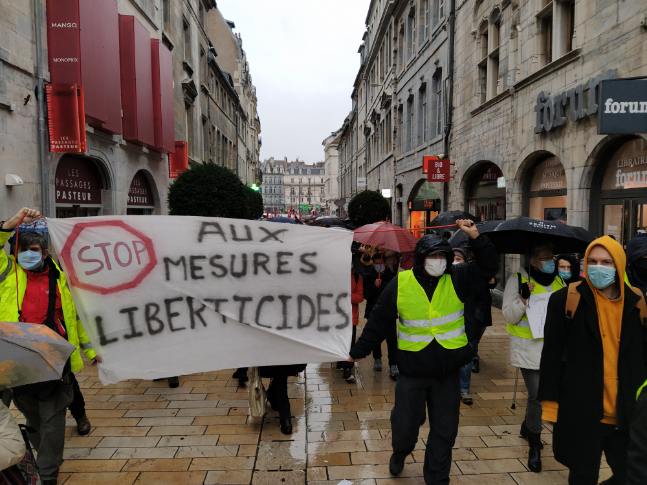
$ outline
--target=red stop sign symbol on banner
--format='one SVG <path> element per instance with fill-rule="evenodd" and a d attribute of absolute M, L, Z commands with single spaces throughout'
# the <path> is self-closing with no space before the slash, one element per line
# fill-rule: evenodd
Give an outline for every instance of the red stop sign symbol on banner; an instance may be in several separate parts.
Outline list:
<path fill-rule="evenodd" d="M 157 265 L 157 259 L 152 240 L 141 232 L 122 221 L 95 221 L 75 224 L 61 251 L 61 258 L 65 264 L 70 282 L 75 287 L 99 294 L 110 294 L 137 287 Z"/>

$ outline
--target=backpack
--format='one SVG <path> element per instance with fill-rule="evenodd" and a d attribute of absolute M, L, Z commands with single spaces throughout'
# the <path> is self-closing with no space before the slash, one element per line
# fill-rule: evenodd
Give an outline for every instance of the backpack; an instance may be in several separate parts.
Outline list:
<path fill-rule="evenodd" d="M 565 315 L 569 320 L 573 319 L 577 310 L 580 300 L 581 295 L 577 290 L 578 286 L 583 282 L 579 281 L 569 284 L 565 306 Z M 647 325 L 647 303 L 646 303 L 642 292 L 640 289 L 629 286 L 629 288 L 640 298 L 635 306 L 639 309 L 641 321 L 643 325 Z"/>

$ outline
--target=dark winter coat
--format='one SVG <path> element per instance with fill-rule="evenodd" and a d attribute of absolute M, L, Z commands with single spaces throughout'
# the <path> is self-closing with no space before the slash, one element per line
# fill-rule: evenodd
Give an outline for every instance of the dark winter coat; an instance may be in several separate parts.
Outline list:
<path fill-rule="evenodd" d="M 630 431 L 630 442 L 628 450 L 627 465 L 627 480 L 626 485 L 642 485 L 647 484 L 647 391 L 643 391 L 636 405 Z"/>
<path fill-rule="evenodd" d="M 454 350 L 445 349 L 435 340 L 422 350 L 417 352 L 398 350 L 397 359 L 400 374 L 417 377 L 441 377 L 456 370 L 472 359 L 474 353 L 470 346 Z M 464 302 L 475 299 L 480 290 L 478 285 L 474 285 L 475 278 L 492 277 L 498 270 L 498 256 L 493 244 L 483 235 L 472 241 L 476 262 L 452 267 L 453 252 L 447 243 L 448 270 L 458 297 Z M 349 353 L 355 359 L 366 357 L 374 349 L 377 344 L 383 341 L 396 324 L 398 316 L 397 311 L 398 277 L 394 277 L 385 288 L 373 309 L 361 336 Z M 439 278 L 430 277 L 424 270 L 424 262 L 425 254 L 416 254 L 413 271 L 417 281 L 422 286 L 430 301 L 436 288 Z"/>
<path fill-rule="evenodd" d="M 591 463 L 598 461 L 601 448 L 600 423 L 603 416 L 603 351 L 594 296 L 587 282 L 583 281 L 577 289 L 581 296 L 578 308 L 572 320 L 566 318 L 565 311 L 567 288 L 555 292 L 549 300 L 540 370 L 539 400 L 544 401 L 556 401 L 559 405 L 553 448 L 556 460 L 578 473 L 590 473 Z M 642 325 L 637 304 L 639 298 L 629 287 L 625 285 L 622 325 L 618 364 L 617 416 L 619 429 L 627 432 L 634 414 L 636 392 L 647 376 L 647 328 Z"/>

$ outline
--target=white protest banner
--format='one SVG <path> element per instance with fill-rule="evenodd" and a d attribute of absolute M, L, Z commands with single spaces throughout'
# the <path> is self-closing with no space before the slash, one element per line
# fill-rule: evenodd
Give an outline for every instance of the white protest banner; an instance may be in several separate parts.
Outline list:
<path fill-rule="evenodd" d="M 290 224 L 215 218 L 156 216 L 106 216 L 74 219 L 47 219 L 53 246 L 66 273 L 79 314 L 103 362 L 99 369 L 100 380 L 106 384 L 132 378 L 150 379 L 237 367 L 326 362 L 346 359 L 348 355 L 352 330 L 350 292 L 351 245 L 353 233 Z"/>

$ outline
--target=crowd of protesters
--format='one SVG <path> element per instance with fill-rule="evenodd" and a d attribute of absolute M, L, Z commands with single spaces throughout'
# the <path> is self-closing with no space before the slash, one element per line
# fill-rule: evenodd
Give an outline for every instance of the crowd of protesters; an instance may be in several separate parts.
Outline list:
<path fill-rule="evenodd" d="M 502 311 L 510 338 L 510 364 L 520 372 L 527 396 L 526 413 L 518 434 L 528 441 L 528 469 L 541 473 L 544 423 L 552 423 L 554 457 L 569 469 L 569 485 L 596 485 L 603 453 L 613 473 L 605 485 L 647 485 L 647 289 L 647 235 L 639 235 L 624 248 L 611 237 L 604 236 L 591 242 L 582 257 L 572 254 L 555 254 L 552 244 L 544 242 L 529 246 L 525 268 L 509 276 L 503 294 Z M 463 244 L 452 246 L 445 235 L 427 234 L 418 240 L 410 269 L 397 252 L 353 243 L 350 279 L 353 329 L 349 360 L 337 363 L 342 379 L 355 383 L 355 361 L 373 354 L 373 372 L 383 371 L 382 343 L 386 341 L 389 376 L 396 382 L 394 407 L 391 414 L 393 452 L 388 466 L 391 474 L 398 477 L 418 440 L 420 425 L 429 420 L 423 471 L 425 484 L 449 484 L 452 453 L 458 431 L 461 404 L 472 405 L 471 374 L 480 372 L 479 342 L 492 322 L 492 290 L 496 285 L 499 259 L 495 245 L 469 219 L 458 219 L 455 227 L 466 236 Z M 81 351 L 90 364 L 101 363 L 76 312 L 65 274 L 49 254 L 47 232 L 25 229 L 16 236 L 16 229 L 41 217 L 37 210 L 25 209 L 0 224 L 0 246 L 10 245 L 9 251 L 0 251 L 0 321 L 43 323 L 75 347 L 59 380 L 4 389 L 0 406 L 0 478 L 8 481 L 32 446 L 36 453 L 35 462 L 43 485 L 55 485 L 63 458 L 66 409 L 70 409 L 80 435 L 91 432 L 82 394 L 74 375 L 84 367 Z M 292 434 L 291 413 L 287 390 L 287 377 L 302 372 L 306 365 L 261 367 L 260 376 L 272 379 L 267 396 L 271 407 L 279 413 L 281 432 Z M 8 408 L 11 401 L 26 418 L 25 434 L 18 428 Z M 238 369 L 233 375 L 243 387 L 247 381 L 247 369 Z M 366 323 L 359 338 L 360 305 L 364 302 Z M 542 314 L 535 311 L 540 300 L 546 303 Z M 169 386 L 178 386 L 178 377 L 169 377 Z M 537 335 L 538 320 L 544 333 Z"/>

